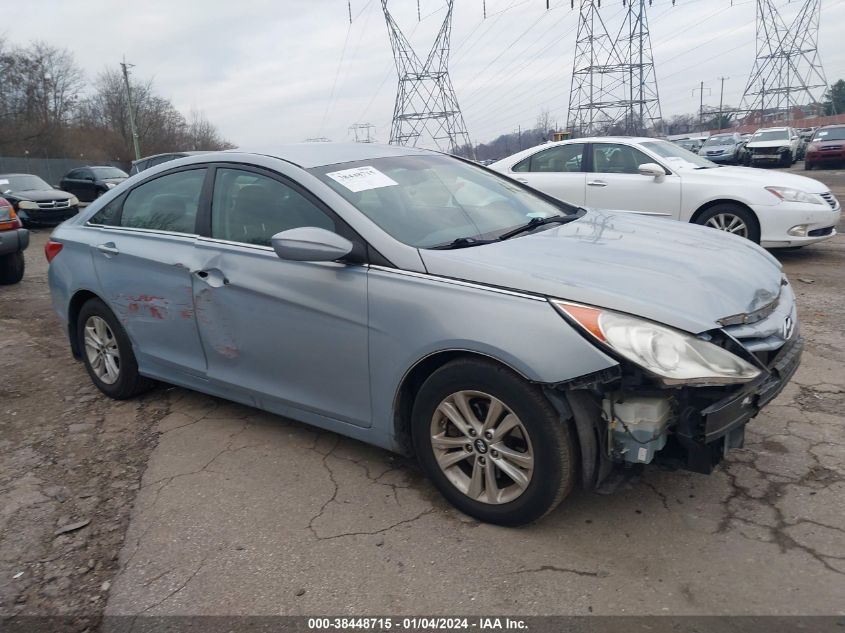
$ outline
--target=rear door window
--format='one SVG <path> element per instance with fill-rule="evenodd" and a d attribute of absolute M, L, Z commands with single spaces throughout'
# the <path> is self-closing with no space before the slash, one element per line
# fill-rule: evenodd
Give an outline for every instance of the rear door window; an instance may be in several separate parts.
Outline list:
<path fill-rule="evenodd" d="M 574 143 L 554 147 L 541 151 L 515 165 L 512 171 L 521 172 L 582 172 L 582 158 L 584 145 L 580 143 Z"/>
<path fill-rule="evenodd" d="M 150 229 L 190 234 L 195 233 L 196 218 L 203 184 L 206 172 L 205 167 L 168 174 L 142 184 L 129 192 L 123 205 L 120 227 Z"/>

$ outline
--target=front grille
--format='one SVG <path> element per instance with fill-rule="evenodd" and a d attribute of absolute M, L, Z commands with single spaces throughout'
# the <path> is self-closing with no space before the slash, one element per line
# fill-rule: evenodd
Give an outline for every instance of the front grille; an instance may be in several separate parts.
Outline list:
<path fill-rule="evenodd" d="M 798 324 L 791 292 L 787 292 L 755 315 L 760 317 L 755 320 L 751 320 L 741 323 L 730 324 L 723 327 L 723 331 L 731 336 L 748 351 L 754 354 L 764 363 L 796 334 Z"/>
<path fill-rule="evenodd" d="M 765 148 L 753 148 L 752 150 L 754 154 L 761 155 L 771 155 L 778 154 L 780 148 L 776 147 L 767 147 Z"/>
<path fill-rule="evenodd" d="M 41 201 L 37 202 L 38 208 L 48 210 L 57 209 L 65 209 L 69 207 L 69 200 L 53 200 L 49 201 Z"/>
<path fill-rule="evenodd" d="M 821 147 L 819 151 L 839 151 L 843 149 L 843 145 L 837 145 L 835 146 L 825 146 Z"/>
<path fill-rule="evenodd" d="M 838 202 L 836 198 L 830 191 L 820 194 L 823 199 L 830 205 L 832 209 L 836 209 L 838 206 Z"/>

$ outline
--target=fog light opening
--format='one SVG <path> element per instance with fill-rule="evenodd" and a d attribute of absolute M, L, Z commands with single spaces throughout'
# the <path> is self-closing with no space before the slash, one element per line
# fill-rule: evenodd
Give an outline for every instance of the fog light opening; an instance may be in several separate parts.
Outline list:
<path fill-rule="evenodd" d="M 791 228 L 786 232 L 791 236 L 800 237 L 806 237 L 808 232 L 808 225 L 804 224 L 802 225 L 798 225 Z"/>

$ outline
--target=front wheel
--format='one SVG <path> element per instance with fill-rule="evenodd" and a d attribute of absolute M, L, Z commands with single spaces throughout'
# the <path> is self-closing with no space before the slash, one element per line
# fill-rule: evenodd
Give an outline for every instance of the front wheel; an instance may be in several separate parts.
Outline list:
<path fill-rule="evenodd" d="M 23 277 L 25 270 L 25 262 L 23 252 L 18 252 L 0 256 L 0 285 L 10 285 L 20 282 Z"/>
<path fill-rule="evenodd" d="M 814 166 L 813 163 L 810 162 L 805 159 L 804 164 L 804 170 L 810 171 L 812 170 Z"/>
<path fill-rule="evenodd" d="M 138 367 L 130 341 L 123 328 L 110 309 L 100 299 L 91 299 L 82 306 L 77 321 L 77 336 L 83 351 L 83 359 L 87 372 L 97 388 L 107 396 L 117 399 L 126 399 L 146 391 L 152 386 L 152 381 L 138 374 Z"/>
<path fill-rule="evenodd" d="M 575 444 L 571 428 L 559 415 L 540 390 L 510 370 L 487 360 L 460 359 L 447 364 L 433 373 L 421 387 L 414 404 L 412 416 L 412 432 L 415 449 L 423 469 L 443 495 L 462 512 L 487 522 L 510 526 L 525 524 L 540 518 L 556 507 L 571 490 L 576 480 Z"/>
<path fill-rule="evenodd" d="M 708 209 L 694 221 L 698 224 L 731 233 L 748 239 L 756 243 L 760 242 L 760 229 L 757 219 L 751 211 L 738 205 L 728 203 L 716 205 Z"/>
<path fill-rule="evenodd" d="M 781 158 L 781 166 L 786 167 L 790 167 L 795 162 L 791 151 L 790 151 L 783 154 Z"/>

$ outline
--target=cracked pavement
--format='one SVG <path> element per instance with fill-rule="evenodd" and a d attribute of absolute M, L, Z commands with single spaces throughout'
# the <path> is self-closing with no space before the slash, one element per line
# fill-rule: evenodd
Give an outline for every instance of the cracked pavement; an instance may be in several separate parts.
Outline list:
<path fill-rule="evenodd" d="M 3 414 L 15 413 L 1 435 L 0 526 L 3 530 L 0 588 L 5 612 L 50 613 L 61 596 L 77 593 L 112 615 L 439 614 L 603 614 L 674 615 L 845 614 L 845 346 L 845 235 L 800 251 L 777 252 L 796 290 L 806 347 L 803 363 L 790 386 L 748 427 L 745 449 L 734 450 L 711 477 L 651 467 L 620 471 L 598 493 L 575 492 L 554 512 L 537 524 L 513 530 L 482 524 L 457 512 L 440 497 L 412 461 L 364 444 L 253 409 L 165 385 L 136 402 L 116 403 L 94 394 L 80 365 L 71 362 L 47 315 L 35 323 L 12 314 L 16 308 L 2 294 L 2 315 L 16 331 L 1 333 L 0 346 L 19 356 L 4 361 L 14 377 L 7 393 L 25 399 L 4 401 Z M 827 179 L 840 199 L 845 201 L 845 172 L 813 172 L 813 177 Z M 91 516 L 92 524 L 70 534 L 52 537 L 57 526 Z M 66 474 L 88 472 L 98 450 L 105 450 L 101 475 L 86 478 Z M 39 279 L 26 290 L 46 312 L 45 283 Z M 46 233 L 35 234 L 28 258 L 38 259 Z M 49 475 L 63 465 L 64 488 L 56 489 Z M 41 376 L 44 355 L 59 369 Z M 76 566 L 90 557 L 98 566 L 86 572 Z M 11 575 L 24 568 L 25 589 Z M 24 351 L 41 364 L 22 360 Z M 106 495 L 111 479 L 119 485 Z M 44 275 L 41 265 L 28 274 Z"/>

